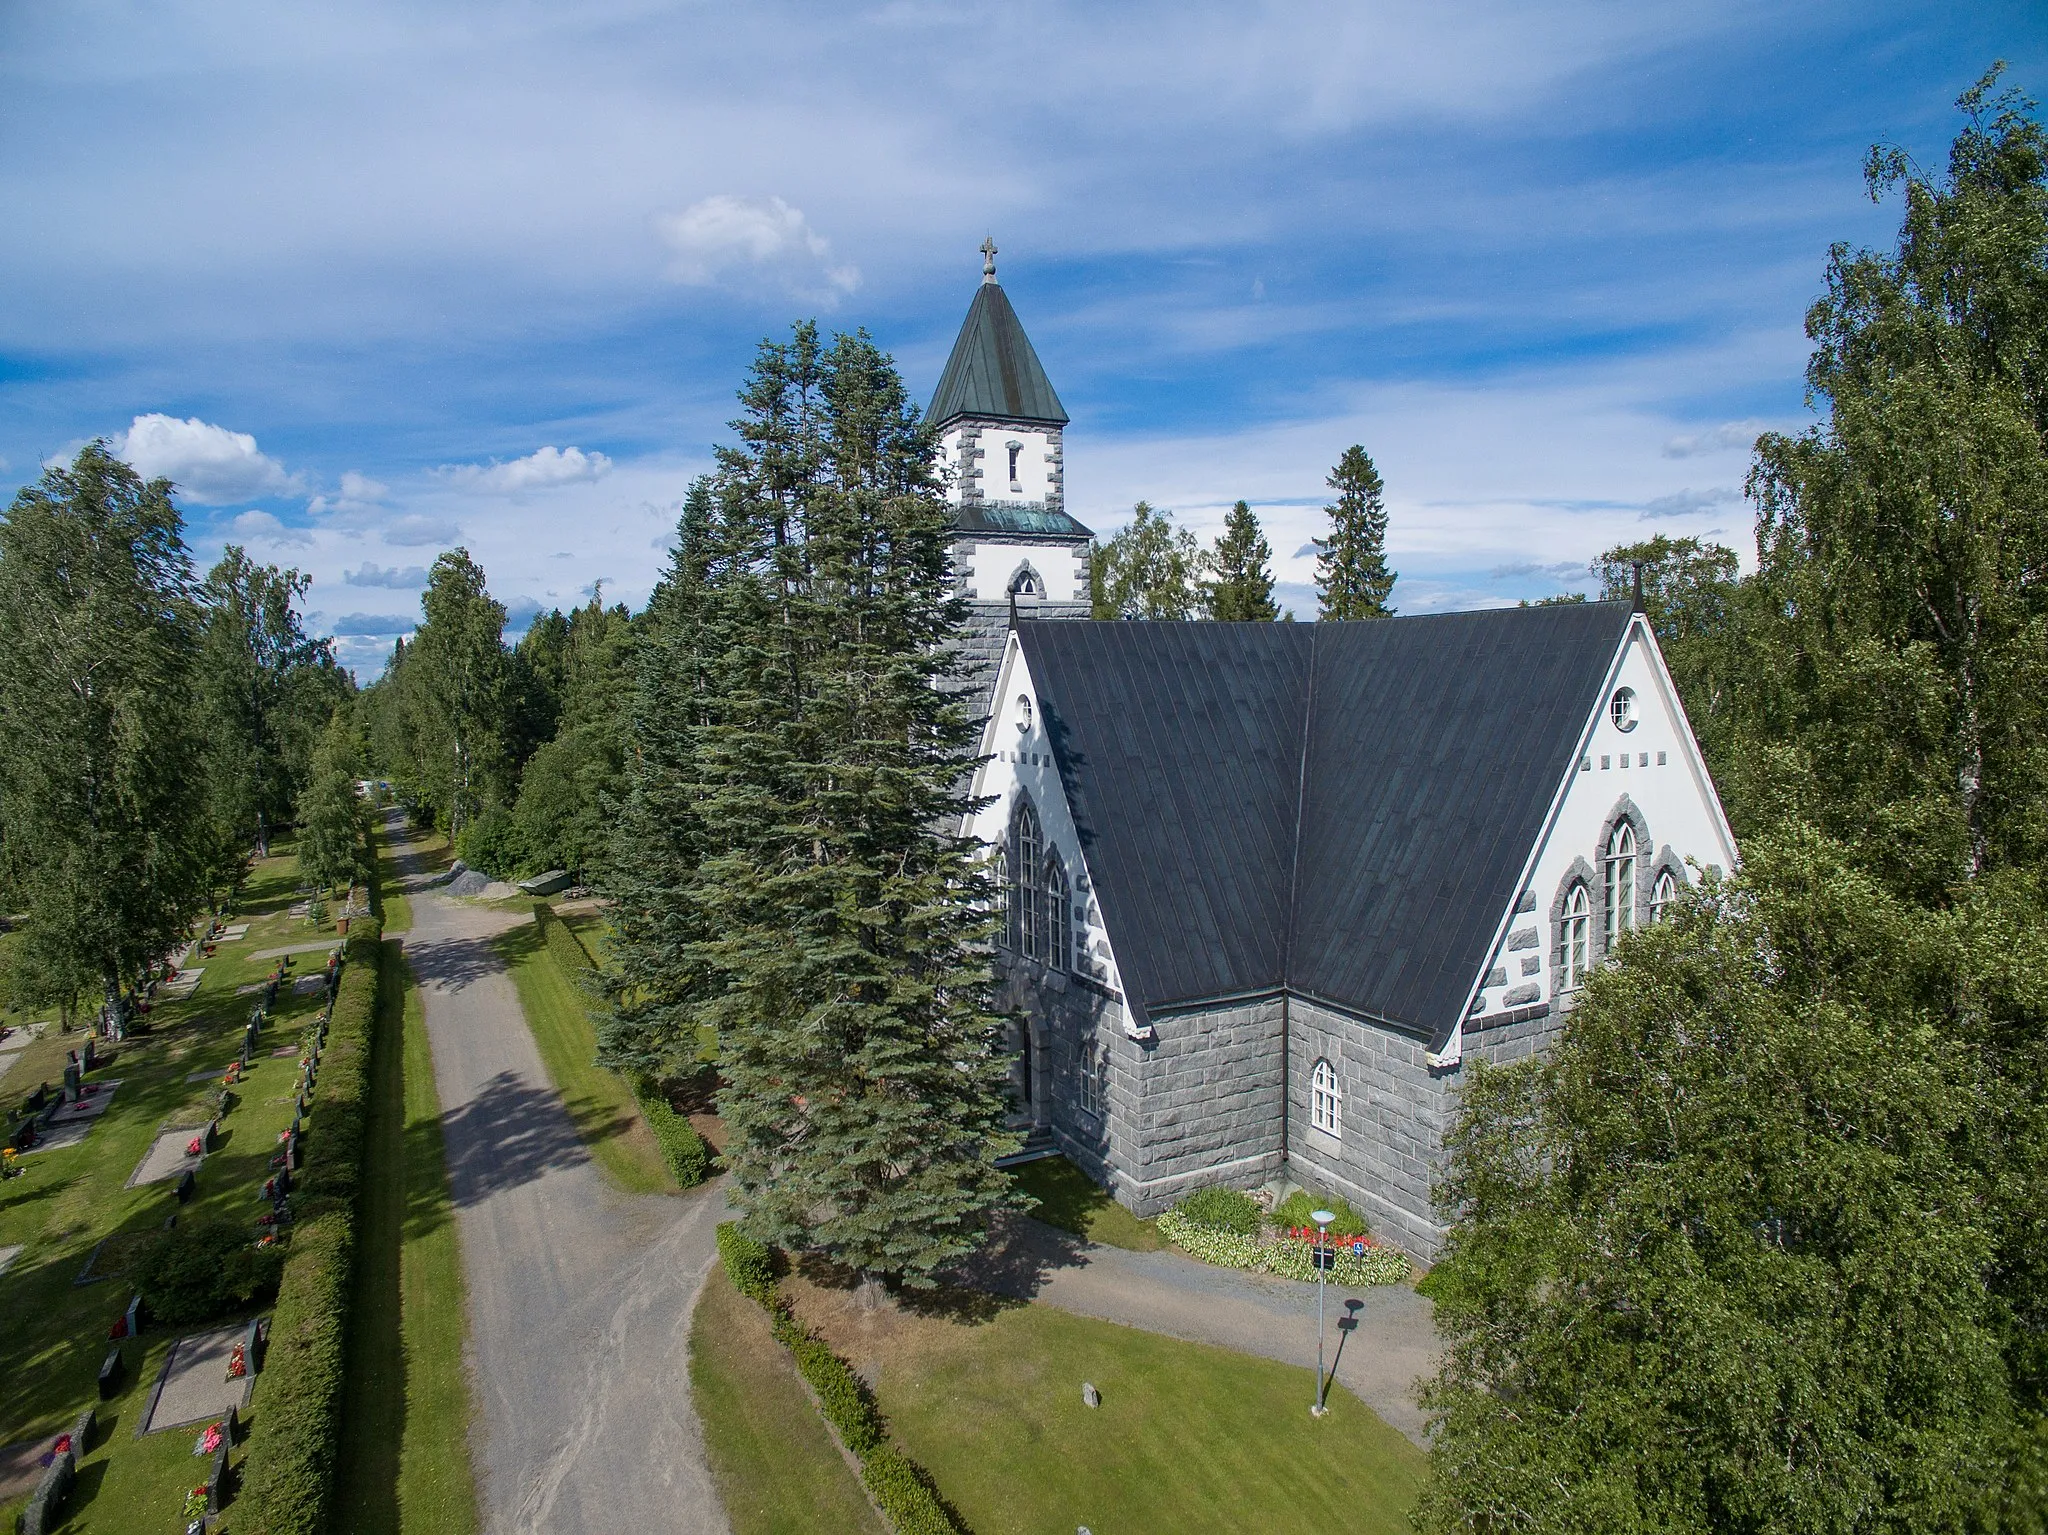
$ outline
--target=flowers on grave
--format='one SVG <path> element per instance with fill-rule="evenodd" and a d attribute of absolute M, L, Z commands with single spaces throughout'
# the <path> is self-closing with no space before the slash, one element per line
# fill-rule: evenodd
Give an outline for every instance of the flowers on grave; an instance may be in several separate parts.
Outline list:
<path fill-rule="evenodd" d="M 109 1330 L 108 1337 L 113 1340 L 125 1339 L 129 1335 L 129 1330 L 127 1318 L 125 1314 L 118 1318 Z"/>
<path fill-rule="evenodd" d="M 195 1442 L 193 1452 L 194 1456 L 209 1456 L 218 1451 L 223 1439 L 223 1424 L 215 1421 L 204 1429 Z"/>
<path fill-rule="evenodd" d="M 232 1347 L 227 1366 L 227 1378 L 231 1380 L 245 1378 L 247 1374 L 246 1344 L 237 1341 Z M 274 1241 L 274 1237 L 265 1239 Z"/>
<path fill-rule="evenodd" d="M 186 1146 L 185 1155 L 189 1157 L 196 1157 L 201 1155 L 203 1151 L 203 1136 L 195 1136 Z"/>
<path fill-rule="evenodd" d="M 39 1464 L 47 1469 L 61 1455 L 72 1448 L 72 1436 L 67 1432 L 59 1435 L 48 1450 L 40 1457 Z"/>
<path fill-rule="evenodd" d="M 278 1235 L 274 1232 L 263 1235 L 254 1245 L 259 1249 L 273 1246 L 278 1243 Z"/>
<path fill-rule="evenodd" d="M 204 1520 L 207 1510 L 208 1495 L 206 1487 L 202 1485 L 189 1490 L 184 1501 L 183 1516 L 188 1522 L 186 1527 L 188 1532 L 204 1529 Z"/>

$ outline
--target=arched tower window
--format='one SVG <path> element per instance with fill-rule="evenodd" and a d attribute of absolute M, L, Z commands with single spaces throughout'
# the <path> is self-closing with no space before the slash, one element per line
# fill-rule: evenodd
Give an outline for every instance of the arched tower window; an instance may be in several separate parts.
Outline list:
<path fill-rule="evenodd" d="M 1022 447 L 1021 443 L 1013 440 L 1006 444 L 1008 455 L 1009 477 L 1012 492 L 1021 492 L 1022 488 L 1019 473 L 1019 459 Z"/>
<path fill-rule="evenodd" d="M 1590 902 L 1584 883 L 1575 883 L 1567 896 L 1562 917 L 1560 990 L 1573 991 L 1581 984 L 1590 966 Z"/>
<path fill-rule="evenodd" d="M 1668 914 L 1668 909 L 1677 897 L 1677 885 L 1672 871 L 1667 868 L 1659 871 L 1654 882 L 1651 898 L 1649 916 L 1652 923 L 1662 922 Z"/>
<path fill-rule="evenodd" d="M 1076 1065 L 1078 1084 L 1078 1096 L 1081 1107 L 1090 1114 L 1100 1114 L 1102 1106 L 1101 1064 L 1098 1059 L 1098 1051 L 1092 1039 L 1083 1039 L 1078 1046 Z"/>
<path fill-rule="evenodd" d="M 1336 1072 L 1328 1058 L 1315 1061 L 1311 1079 L 1311 1124 L 1313 1128 L 1341 1139 L 1342 1095 Z"/>
<path fill-rule="evenodd" d="M 1607 945 L 1610 950 L 1623 934 L 1634 929 L 1637 846 L 1634 829 L 1626 820 L 1617 824 L 1610 836 L 1606 852 L 1606 905 L 1605 916 Z"/>
<path fill-rule="evenodd" d="M 1064 971 L 1071 969 L 1071 939 L 1072 925 L 1070 889 L 1064 865 L 1057 852 L 1048 848 L 1044 860 L 1042 886 L 1043 914 L 1043 952 L 1039 957 L 1052 968 Z"/>

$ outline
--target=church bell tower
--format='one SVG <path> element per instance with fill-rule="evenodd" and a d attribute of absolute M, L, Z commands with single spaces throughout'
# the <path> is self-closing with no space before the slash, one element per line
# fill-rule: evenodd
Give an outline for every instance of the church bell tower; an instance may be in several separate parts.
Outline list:
<path fill-rule="evenodd" d="M 996 276 L 994 240 L 983 241 L 983 276 L 926 414 L 940 434 L 940 459 L 954 512 L 953 570 L 958 588 L 972 605 L 966 656 L 981 666 L 971 685 L 984 706 L 1012 618 L 1085 619 L 1091 614 L 1087 553 L 1093 534 L 1065 511 L 1062 433 L 1069 419 Z"/>

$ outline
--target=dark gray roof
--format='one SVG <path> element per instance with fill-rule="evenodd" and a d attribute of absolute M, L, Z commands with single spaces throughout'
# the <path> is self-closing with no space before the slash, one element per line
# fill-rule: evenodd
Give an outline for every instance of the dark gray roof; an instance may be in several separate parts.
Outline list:
<path fill-rule="evenodd" d="M 1285 988 L 1442 1039 L 1459 1018 L 1553 797 L 1568 771 L 1632 612 L 1629 603 L 1592 603 L 1332 624 L 1022 622 L 1017 627 L 1128 998 L 1145 1012 Z"/>
<path fill-rule="evenodd" d="M 1084 541 L 1092 537 L 1092 532 L 1064 511 L 1034 503 L 1001 503 L 973 502 L 958 506 L 954 512 L 954 525 L 963 534 L 985 533 L 1010 535 L 1036 539 Z"/>
<path fill-rule="evenodd" d="M 1001 286 L 987 281 L 978 288 L 927 412 L 927 419 L 939 428 L 961 415 L 985 416 L 1064 426 L 1069 419 Z"/>

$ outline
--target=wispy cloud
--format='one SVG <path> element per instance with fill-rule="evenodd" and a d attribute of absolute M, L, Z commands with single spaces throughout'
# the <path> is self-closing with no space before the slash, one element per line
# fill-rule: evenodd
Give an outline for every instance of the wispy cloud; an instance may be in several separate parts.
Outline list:
<path fill-rule="evenodd" d="M 1718 487 L 1705 490 L 1684 489 L 1651 499 L 1643 505 L 1642 516 L 1647 519 L 1671 518 L 1707 512 L 1742 499 L 1742 493 L 1733 487 Z"/>
<path fill-rule="evenodd" d="M 797 297 L 828 303 L 858 288 L 861 276 L 856 266 L 832 261 L 829 242 L 813 229 L 803 213 L 779 197 L 753 198 L 721 194 L 703 198 L 680 212 L 659 215 L 654 222 L 658 233 L 674 257 L 666 271 L 672 282 L 704 286 L 735 282 L 750 286 L 767 283 Z"/>
<path fill-rule="evenodd" d="M 1768 429 L 1768 423 L 1760 420 L 1747 419 L 1724 423 L 1705 431 L 1674 436 L 1663 444 L 1662 453 L 1665 458 L 1679 459 L 1734 450 L 1748 451 L 1761 433 Z"/>
<path fill-rule="evenodd" d="M 334 618 L 327 626 L 329 631 L 336 636 L 357 637 L 389 637 L 410 633 L 418 626 L 417 616 L 405 616 L 353 613 Z"/>
<path fill-rule="evenodd" d="M 295 482 L 279 463 L 259 450 L 255 436 L 193 418 L 180 419 L 160 413 L 137 415 L 117 445 L 118 454 L 146 479 L 161 477 L 171 479 L 185 498 L 203 505 L 229 505 L 295 489 Z"/>
<path fill-rule="evenodd" d="M 409 513 L 395 516 L 380 525 L 378 531 L 386 544 L 399 547 L 447 546 L 455 544 L 462 536 L 461 526 L 454 519 L 423 513 Z"/>

